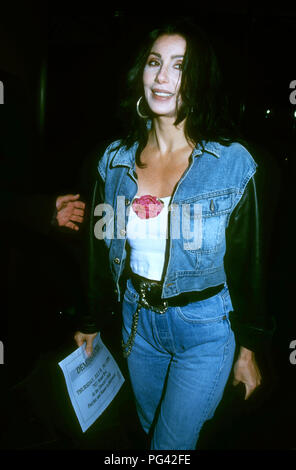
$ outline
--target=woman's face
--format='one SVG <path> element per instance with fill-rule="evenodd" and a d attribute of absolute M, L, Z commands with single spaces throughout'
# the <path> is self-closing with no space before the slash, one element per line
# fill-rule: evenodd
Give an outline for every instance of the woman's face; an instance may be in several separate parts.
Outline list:
<path fill-rule="evenodd" d="M 152 47 L 145 66 L 143 74 L 143 81 L 145 97 L 148 104 L 152 112 L 157 115 L 161 116 L 176 117 L 176 104 L 181 105 L 181 98 L 179 94 L 182 72 L 182 65 L 186 48 L 186 41 L 182 36 L 176 35 L 161 35 L 154 43 Z"/>

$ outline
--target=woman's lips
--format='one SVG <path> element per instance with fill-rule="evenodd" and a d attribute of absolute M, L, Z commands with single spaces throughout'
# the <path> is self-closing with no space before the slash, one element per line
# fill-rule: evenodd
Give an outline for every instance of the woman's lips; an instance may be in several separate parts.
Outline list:
<path fill-rule="evenodd" d="M 174 97 L 174 93 L 168 92 L 170 91 L 154 89 L 152 91 L 153 98 L 157 99 L 158 100 L 164 101 L 170 99 L 173 95 Z"/>

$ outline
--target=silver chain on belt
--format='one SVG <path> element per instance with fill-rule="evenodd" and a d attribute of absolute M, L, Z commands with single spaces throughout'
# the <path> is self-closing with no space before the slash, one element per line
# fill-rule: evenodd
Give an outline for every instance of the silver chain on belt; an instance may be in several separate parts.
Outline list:
<path fill-rule="evenodd" d="M 166 301 L 162 301 L 162 306 L 159 307 L 151 306 L 148 302 L 146 298 L 146 288 L 149 287 L 149 283 L 143 282 L 140 287 L 140 296 L 138 302 L 137 308 L 133 316 L 131 331 L 130 335 L 126 343 L 122 342 L 123 355 L 126 359 L 128 357 L 132 349 L 137 331 L 138 322 L 139 318 L 139 313 L 142 307 L 149 309 L 159 314 L 164 314 L 169 306 Z"/>

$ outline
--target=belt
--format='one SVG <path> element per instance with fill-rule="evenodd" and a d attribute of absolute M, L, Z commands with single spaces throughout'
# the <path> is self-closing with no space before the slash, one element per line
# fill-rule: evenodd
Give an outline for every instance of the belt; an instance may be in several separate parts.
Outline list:
<path fill-rule="evenodd" d="M 128 357 L 131 351 L 136 335 L 140 309 L 143 307 L 163 315 L 169 307 L 184 306 L 192 302 L 204 300 L 220 292 L 224 286 L 223 284 L 205 289 L 201 291 L 196 291 L 187 293 L 183 293 L 173 297 L 165 299 L 161 298 L 163 283 L 159 281 L 150 280 L 146 278 L 137 275 L 133 273 L 131 277 L 132 284 L 139 295 L 139 299 L 137 308 L 133 316 L 133 320 L 131 329 L 131 333 L 128 339 L 127 343 L 122 342 L 123 353 L 124 357 Z"/>
<path fill-rule="evenodd" d="M 144 306 L 160 314 L 165 313 L 168 307 L 184 306 L 193 302 L 204 300 L 217 294 L 224 288 L 224 283 L 217 286 L 207 288 L 201 291 L 198 291 L 183 293 L 173 297 L 165 299 L 161 298 L 163 283 L 159 281 L 150 280 L 135 274 L 132 274 L 131 279 L 133 285 L 135 289 L 139 294 L 140 298 L 139 301 Z"/>

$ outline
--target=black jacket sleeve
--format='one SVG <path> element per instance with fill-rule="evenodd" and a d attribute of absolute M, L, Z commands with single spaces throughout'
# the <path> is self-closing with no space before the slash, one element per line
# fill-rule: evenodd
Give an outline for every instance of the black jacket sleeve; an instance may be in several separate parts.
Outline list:
<path fill-rule="evenodd" d="M 78 330 L 84 333 L 89 334 L 102 331 L 107 328 L 113 316 L 117 316 L 120 307 L 115 290 L 115 286 L 110 271 L 108 250 L 104 240 L 98 240 L 94 235 L 94 228 L 95 224 L 94 217 L 94 213 L 96 205 L 104 202 L 104 183 L 99 175 L 94 184 L 87 231 L 88 235 L 85 241 L 85 264 L 83 268 L 84 274 L 84 305 L 78 320 Z"/>
<path fill-rule="evenodd" d="M 266 173 L 264 166 L 259 165 L 255 174 L 249 181 L 239 202 L 231 215 L 226 233 L 226 254 L 224 259 L 228 285 L 234 310 L 230 315 L 231 324 L 238 344 L 251 350 L 263 352 L 269 350 L 275 326 L 273 317 L 271 313 L 268 296 L 269 268 L 268 264 L 271 253 L 271 245 L 275 214 L 275 204 L 272 192 L 273 188 L 270 173 Z"/>

